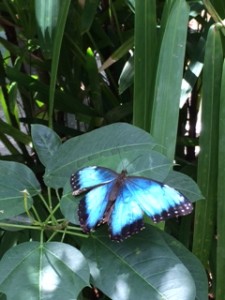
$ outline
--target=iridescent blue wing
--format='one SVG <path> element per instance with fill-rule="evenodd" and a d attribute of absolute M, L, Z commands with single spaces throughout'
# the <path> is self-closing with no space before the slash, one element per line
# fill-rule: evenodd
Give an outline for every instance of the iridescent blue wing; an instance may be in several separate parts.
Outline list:
<path fill-rule="evenodd" d="M 155 222 L 158 222 L 170 218 L 179 216 L 183 216 L 191 213 L 193 209 L 192 203 L 182 194 L 178 191 L 164 184 L 146 178 L 136 177 L 131 177 L 127 177 L 126 186 L 135 199 L 140 208 Z"/>
<path fill-rule="evenodd" d="M 183 196 L 180 192 L 168 186 L 146 178 L 136 177 L 131 177 L 127 177 L 122 187 L 114 205 L 112 213 L 109 221 L 110 233 L 112 239 L 115 240 L 120 241 L 129 236 L 140 231 L 144 226 L 142 217 L 144 211 L 155 223 L 166 219 L 191 213 L 193 207 L 190 201 Z"/>
<path fill-rule="evenodd" d="M 99 167 L 93 166 L 95 167 L 86 167 L 81 169 L 71 176 L 71 184 L 73 191 L 73 195 L 79 195 L 85 192 L 87 192 L 81 200 L 78 209 L 78 213 L 80 224 L 84 231 L 88 232 L 93 229 L 102 222 L 108 203 L 109 194 L 111 190 L 115 180 L 119 174 L 107 168 Z"/>
<path fill-rule="evenodd" d="M 76 173 L 72 174 L 70 182 L 73 190 L 73 195 L 78 195 L 95 187 L 100 185 L 105 184 L 115 179 L 118 175 L 117 173 L 107 168 L 94 166 L 89 166 L 91 167 L 85 167 L 76 172 Z"/>

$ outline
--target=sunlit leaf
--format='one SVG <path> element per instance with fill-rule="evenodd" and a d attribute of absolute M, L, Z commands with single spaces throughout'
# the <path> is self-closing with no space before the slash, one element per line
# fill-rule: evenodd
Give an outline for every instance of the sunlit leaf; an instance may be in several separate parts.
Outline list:
<path fill-rule="evenodd" d="M 0 268 L 5 271 L 0 273 L 0 290 L 6 294 L 8 300 L 19 299 L 17 300 L 32 299 L 62 299 L 66 300 L 77 299 L 78 294 L 84 287 L 89 285 L 89 269 L 84 257 L 80 251 L 70 245 L 56 242 L 47 243 L 42 245 L 37 242 L 27 242 L 12 248 L 5 254 L 0 262 Z"/>
<path fill-rule="evenodd" d="M 148 226 L 142 232 L 127 240 L 120 244 L 112 242 L 103 230 L 98 229 L 89 239 L 85 241 L 81 249 L 83 253 L 88 259 L 94 286 L 98 288 L 102 291 L 109 297 L 114 300 L 122 299 L 127 300 L 137 299 L 141 296 L 142 299 L 164 299 L 175 300 L 179 298 L 179 300 L 195 300 L 197 287 L 195 280 L 201 281 L 202 285 L 206 288 L 207 284 L 205 272 L 200 263 L 196 264 L 196 259 L 191 253 L 175 240 L 161 231 L 152 226 Z M 196 274 L 192 275 L 188 270 L 193 270 L 195 266 L 197 270 Z M 173 251 L 174 244 L 180 251 Z M 184 256 L 189 258 L 180 260 Z M 204 299 L 203 297 L 198 299 Z"/>

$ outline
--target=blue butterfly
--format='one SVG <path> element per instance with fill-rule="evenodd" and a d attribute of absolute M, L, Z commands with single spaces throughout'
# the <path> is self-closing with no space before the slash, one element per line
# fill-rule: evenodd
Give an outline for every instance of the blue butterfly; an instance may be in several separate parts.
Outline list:
<path fill-rule="evenodd" d="M 121 241 L 135 233 L 137 233 L 144 228 L 143 215 L 145 212 L 155 223 L 169 218 L 186 215 L 191 213 L 193 209 L 192 203 L 182 194 L 178 191 L 164 184 L 147 178 L 134 176 L 127 176 L 127 172 L 125 169 L 119 174 L 112 170 L 104 167 L 94 166 L 89 166 L 81 169 L 71 176 L 71 184 L 73 191 L 73 195 L 76 196 L 85 193 L 84 197 L 80 201 L 78 211 L 79 220 L 84 232 L 89 232 L 102 223 L 108 223 L 111 240 Z"/>

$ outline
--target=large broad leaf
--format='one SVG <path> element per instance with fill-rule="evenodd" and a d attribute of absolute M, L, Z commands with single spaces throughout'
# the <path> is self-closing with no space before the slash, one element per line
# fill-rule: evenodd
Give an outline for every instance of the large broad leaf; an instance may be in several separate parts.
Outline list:
<path fill-rule="evenodd" d="M 61 146 L 55 155 L 53 155 L 47 166 L 45 176 L 44 178 L 47 185 L 56 188 L 63 187 L 72 173 L 83 166 L 90 165 L 100 165 L 114 169 L 120 172 L 123 168 L 132 167 L 132 161 L 135 162 L 138 158 L 142 159 L 145 154 L 149 155 L 150 151 L 155 145 L 155 144 L 151 136 L 146 132 L 134 126 L 124 123 L 118 123 L 109 125 L 77 137 L 70 139 Z M 144 170 L 156 162 L 149 157 L 146 165 Z"/>
<path fill-rule="evenodd" d="M 207 276 L 202 264 L 201 263 L 196 256 L 189 252 L 187 250 L 182 244 L 167 234 L 163 234 L 163 236 L 171 249 L 179 258 L 189 271 L 191 274 L 195 282 L 196 288 L 196 299 L 200 300 L 204 300 L 208 298 L 208 281 Z"/>
<path fill-rule="evenodd" d="M 81 225 L 80 224 L 78 216 L 78 206 L 80 199 L 84 196 L 82 195 L 80 196 L 75 198 L 72 194 L 71 186 L 68 181 L 63 190 L 63 195 L 60 201 L 60 209 L 64 217 L 70 222 L 77 225 Z"/>
<path fill-rule="evenodd" d="M 40 185 L 31 169 L 24 165 L 20 163 L 14 162 L 0 161 L 0 219 L 4 219 L 21 214 L 21 213 L 25 212 L 24 199 L 27 198 L 27 208 L 29 209 L 32 205 L 32 196 L 39 194 L 41 189 Z"/>
<path fill-rule="evenodd" d="M 198 186 L 194 181 L 193 179 L 186 175 L 182 173 L 181 173 L 171 170 L 168 175 L 166 179 L 165 178 L 165 183 L 170 186 L 171 186 L 176 189 L 183 193 L 187 198 L 193 202 L 198 201 L 196 200 L 204 199 L 204 197 L 201 192 Z"/>
<path fill-rule="evenodd" d="M 0 290 L 7 295 L 7 300 L 42 299 L 69 300 L 76 299 L 79 293 L 84 287 L 89 285 L 89 269 L 86 260 L 80 251 L 70 245 L 54 242 L 43 244 L 36 242 L 27 242 L 10 249 L 3 257 L 0 263 L 0 268 L 2 271 L 0 274 Z"/>
<path fill-rule="evenodd" d="M 55 153 L 58 149 L 61 144 L 61 141 L 59 136 L 51 129 L 49 127 L 37 124 L 35 124 L 31 126 L 31 131 L 33 143 L 35 149 L 37 153 L 40 160 L 44 166 L 47 166 L 47 164 L 50 159 Z"/>
<path fill-rule="evenodd" d="M 106 235 L 104 230 L 100 230 L 95 234 L 83 243 L 82 252 L 88 259 L 94 286 L 100 289 L 109 297 L 114 300 L 125 300 L 148 299 L 160 300 L 164 299 L 171 300 L 184 300 L 205 299 L 199 290 L 201 288 L 207 290 L 207 282 L 205 272 L 199 261 L 183 246 L 174 239 L 163 232 L 151 226 L 147 226 L 147 228 L 137 235 L 119 244 L 112 242 Z"/>

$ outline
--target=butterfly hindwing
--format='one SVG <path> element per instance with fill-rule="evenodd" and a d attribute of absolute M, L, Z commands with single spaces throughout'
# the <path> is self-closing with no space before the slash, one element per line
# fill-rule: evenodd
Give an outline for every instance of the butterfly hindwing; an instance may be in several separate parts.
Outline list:
<path fill-rule="evenodd" d="M 122 241 L 125 238 L 135 233 L 137 233 L 144 228 L 143 217 L 143 212 L 138 204 L 135 199 L 135 195 L 130 192 L 126 184 L 121 190 L 117 198 L 113 207 L 112 213 L 109 220 L 109 225 L 110 235 L 112 240 Z"/>

